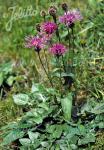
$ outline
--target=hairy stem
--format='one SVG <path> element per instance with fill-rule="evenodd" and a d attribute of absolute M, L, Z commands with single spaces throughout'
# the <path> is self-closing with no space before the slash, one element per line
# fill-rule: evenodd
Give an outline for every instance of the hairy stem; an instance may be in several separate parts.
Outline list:
<path fill-rule="evenodd" d="M 59 32 L 58 26 L 57 26 L 56 35 L 58 37 L 59 43 L 61 40 Z M 56 16 L 53 16 L 54 23 L 56 23 L 56 26 L 57 24 Z"/>
<path fill-rule="evenodd" d="M 60 81 L 61 85 L 63 85 L 61 77 L 61 66 L 59 60 L 59 59 L 56 55 L 56 60 L 58 64 L 59 68 L 60 66 L 59 72 L 60 70 Z"/>
<path fill-rule="evenodd" d="M 62 59 L 64 71 L 66 72 L 66 66 L 65 68 L 64 58 L 62 54 Z"/>
<path fill-rule="evenodd" d="M 72 34 L 73 46 L 73 55 L 74 53 L 74 30 L 72 26 Z"/>
<path fill-rule="evenodd" d="M 70 50 L 70 35 L 69 28 L 67 26 L 68 36 L 68 46 Z"/>
<path fill-rule="evenodd" d="M 48 75 L 48 74 L 44 66 L 40 56 L 40 53 L 38 51 L 38 56 L 41 64 L 47 76 L 52 88 L 54 87 L 52 82 L 49 76 Z"/>
<path fill-rule="evenodd" d="M 44 52 L 45 60 L 48 71 L 49 74 L 49 66 L 48 62 L 47 55 L 44 49 Z"/>

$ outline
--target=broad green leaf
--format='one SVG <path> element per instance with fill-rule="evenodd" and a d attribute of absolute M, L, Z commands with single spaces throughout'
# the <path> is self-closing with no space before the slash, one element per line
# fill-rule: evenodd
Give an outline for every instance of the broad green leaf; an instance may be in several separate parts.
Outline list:
<path fill-rule="evenodd" d="M 19 139 L 20 143 L 24 146 L 28 147 L 29 145 L 30 143 L 31 145 L 31 140 L 27 138 L 21 138 L 23 139 Z"/>
<path fill-rule="evenodd" d="M 6 130 L 16 128 L 18 127 L 18 123 L 14 122 L 10 123 L 7 124 L 9 125 L 6 125 L 0 128 L 0 130 L 5 130 L 8 129 Z"/>
<path fill-rule="evenodd" d="M 95 99 L 92 99 L 88 100 L 86 104 L 85 103 L 83 107 L 82 105 L 81 112 L 83 114 L 86 112 L 92 112 L 93 109 L 97 104 L 98 103 L 93 100 Z"/>
<path fill-rule="evenodd" d="M 48 142 L 44 141 L 42 142 L 41 143 L 42 147 L 47 147 L 49 145 Z"/>
<path fill-rule="evenodd" d="M 62 110 L 63 110 L 65 120 L 70 121 L 71 117 L 72 105 L 72 93 L 69 93 L 65 98 L 61 99 Z"/>
<path fill-rule="evenodd" d="M 45 102 L 43 101 L 46 101 L 46 99 L 44 95 L 40 93 L 38 93 L 36 94 L 35 95 L 38 100 Z"/>
<path fill-rule="evenodd" d="M 37 92 L 39 92 L 39 84 L 33 84 L 31 90 L 32 93 Z"/>
<path fill-rule="evenodd" d="M 64 32 L 65 33 L 61 34 L 61 38 L 65 38 L 68 34 L 68 31 L 64 31 Z"/>
<path fill-rule="evenodd" d="M 8 81 L 6 81 L 9 86 L 12 86 L 15 79 L 15 77 L 11 76 L 6 80 Z"/>
<path fill-rule="evenodd" d="M 71 144 L 70 146 L 72 149 L 73 150 L 78 150 L 78 148 L 75 144 Z"/>
<path fill-rule="evenodd" d="M 36 92 L 40 92 L 44 91 L 44 86 L 40 84 L 36 83 L 35 82 L 32 86 L 31 91 L 32 93 Z"/>
<path fill-rule="evenodd" d="M 9 63 L 5 63 L 0 66 L 0 71 L 5 73 L 6 75 L 11 72 L 12 72 L 13 66 L 12 62 L 7 62 Z"/>
<path fill-rule="evenodd" d="M 49 109 L 49 108 L 47 104 L 48 103 L 42 103 L 38 105 L 39 107 L 44 108 L 47 112 Z"/>
<path fill-rule="evenodd" d="M 34 142 L 34 140 L 38 138 L 40 134 L 38 132 L 34 132 L 28 131 L 28 134 L 31 141 Z"/>
<path fill-rule="evenodd" d="M 48 88 L 46 89 L 48 93 L 52 95 L 56 95 L 57 94 L 55 89 L 51 88 Z"/>
<path fill-rule="evenodd" d="M 22 138 L 23 137 L 25 133 L 22 131 L 18 130 L 14 130 L 12 131 L 3 139 L 3 143 L 1 144 L 6 145 L 7 145 L 16 140 L 17 139 Z"/>
<path fill-rule="evenodd" d="M 29 96 L 26 94 L 16 94 L 18 95 L 14 95 L 13 98 L 14 102 L 18 105 L 24 105 L 28 104 L 29 100 Z"/>
<path fill-rule="evenodd" d="M 93 110 L 92 108 L 92 113 L 99 114 L 104 113 L 104 103 L 100 103 L 99 105 L 99 102 Z"/>
<path fill-rule="evenodd" d="M 86 130 L 85 126 L 80 124 L 79 126 L 78 124 L 78 130 L 81 136 L 82 135 L 86 135 Z"/>
<path fill-rule="evenodd" d="M 36 139 L 33 145 L 34 149 L 34 150 L 38 150 L 35 148 L 38 148 L 42 141 L 40 140 L 42 139 Z"/>
<path fill-rule="evenodd" d="M 42 123 L 43 119 L 41 116 L 39 116 L 34 118 L 33 117 L 33 121 L 38 124 Z"/>
<path fill-rule="evenodd" d="M 100 122 L 98 125 L 100 129 L 104 129 L 104 122 Z"/>
<path fill-rule="evenodd" d="M 60 137 L 62 133 L 62 129 L 63 131 L 62 127 L 57 125 L 56 128 L 52 134 L 52 137 L 55 138 L 60 138 Z"/>
<path fill-rule="evenodd" d="M 94 134 L 92 133 L 87 133 L 85 137 L 81 139 L 78 140 L 78 145 L 85 145 L 89 143 L 95 142 L 95 138 L 96 139 Z"/>
<path fill-rule="evenodd" d="M 55 125 L 47 125 L 47 132 L 49 133 L 53 133 L 56 127 Z"/>

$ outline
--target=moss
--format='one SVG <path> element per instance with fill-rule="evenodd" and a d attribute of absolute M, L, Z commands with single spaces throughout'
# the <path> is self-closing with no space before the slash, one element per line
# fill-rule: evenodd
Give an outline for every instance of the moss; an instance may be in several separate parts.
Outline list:
<path fill-rule="evenodd" d="M 101 133 L 100 131 L 97 135 L 96 142 L 94 146 L 92 146 L 92 150 L 104 150 L 104 132 Z"/>

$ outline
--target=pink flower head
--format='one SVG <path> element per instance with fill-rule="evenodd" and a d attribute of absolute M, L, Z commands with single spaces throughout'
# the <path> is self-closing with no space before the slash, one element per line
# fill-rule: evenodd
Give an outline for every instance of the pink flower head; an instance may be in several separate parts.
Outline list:
<path fill-rule="evenodd" d="M 30 48 L 34 47 L 37 52 L 39 52 L 44 46 L 44 44 L 42 38 L 41 38 L 37 36 L 34 37 L 32 36 L 28 37 L 26 37 L 25 41 L 26 39 L 25 47 Z"/>
<path fill-rule="evenodd" d="M 54 44 L 50 49 L 50 52 L 55 55 L 58 56 L 59 56 L 65 53 L 66 51 L 66 49 L 64 45 L 59 43 Z"/>
<path fill-rule="evenodd" d="M 69 27 L 77 21 L 83 20 L 82 19 L 82 15 L 81 15 L 79 10 L 74 9 L 74 10 L 69 11 L 63 15 L 64 16 L 59 17 L 59 21 L 62 23 L 63 23 Z"/>
<path fill-rule="evenodd" d="M 50 34 L 54 33 L 57 28 L 57 25 L 53 22 L 47 22 L 43 23 L 41 27 L 42 31 L 48 34 Z"/>
<path fill-rule="evenodd" d="M 45 45 L 49 44 L 52 37 L 52 34 L 47 34 L 43 32 L 41 32 L 40 31 L 39 36 L 42 40 L 42 41 L 44 44 Z"/>

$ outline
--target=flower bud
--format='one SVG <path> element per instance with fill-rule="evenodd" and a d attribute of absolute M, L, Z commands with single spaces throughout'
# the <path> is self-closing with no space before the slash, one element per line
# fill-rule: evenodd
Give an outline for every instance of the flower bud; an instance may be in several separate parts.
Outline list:
<path fill-rule="evenodd" d="M 40 24 L 36 24 L 36 29 L 39 33 L 41 31 L 41 27 Z"/>
<path fill-rule="evenodd" d="M 49 11 L 48 11 L 51 16 L 52 16 L 55 23 L 57 22 L 56 19 L 57 8 L 54 6 L 50 6 Z"/>
<path fill-rule="evenodd" d="M 54 6 L 50 6 L 49 11 L 48 11 L 51 16 L 56 16 L 57 8 Z"/>
<path fill-rule="evenodd" d="M 40 13 L 41 16 L 44 17 L 46 16 L 46 11 L 42 10 Z"/>
<path fill-rule="evenodd" d="M 67 3 L 63 3 L 62 5 L 62 9 L 66 12 L 68 11 L 68 7 Z"/>

